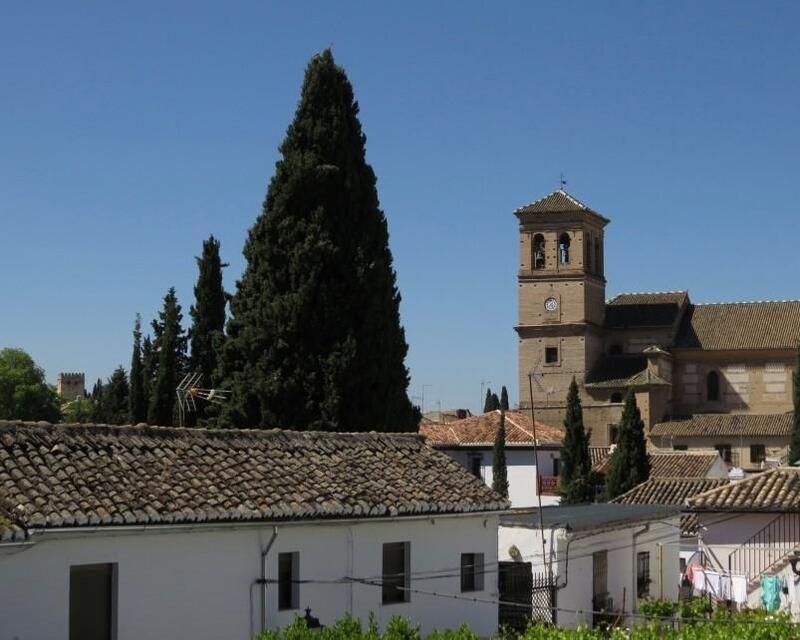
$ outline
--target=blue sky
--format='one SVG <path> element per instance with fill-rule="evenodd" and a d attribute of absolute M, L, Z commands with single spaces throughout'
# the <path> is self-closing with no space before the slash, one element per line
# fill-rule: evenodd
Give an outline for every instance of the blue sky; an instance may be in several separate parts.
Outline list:
<path fill-rule="evenodd" d="M 58 371 L 85 371 L 90 381 L 128 363 L 134 313 L 153 318 L 169 285 L 176 285 L 187 319 L 201 243 L 211 232 L 221 239 L 230 289 L 243 269 L 242 243 L 260 208 L 286 127 L 292 118 L 306 61 L 328 45 L 354 84 L 383 208 L 387 212 L 410 352 L 411 395 L 425 394 L 426 407 L 478 406 L 482 379 L 506 385 L 516 402 L 516 208 L 553 190 L 562 171 L 572 193 L 613 220 L 606 233 L 607 296 L 622 291 L 689 289 L 694 301 L 798 298 L 798 153 L 800 149 L 800 3 L 674 2 L 200 3 L 18 3 L 5 7 L 0 34 L 0 344 L 29 350 L 53 382 Z"/>

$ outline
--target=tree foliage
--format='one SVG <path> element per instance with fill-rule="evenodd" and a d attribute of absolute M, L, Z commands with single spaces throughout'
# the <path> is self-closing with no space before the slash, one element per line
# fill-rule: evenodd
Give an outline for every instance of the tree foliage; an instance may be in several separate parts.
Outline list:
<path fill-rule="evenodd" d="M 606 491 L 607 499 L 612 499 L 626 492 L 648 479 L 650 472 L 650 465 L 647 453 L 644 426 L 632 389 L 627 393 L 621 419 L 619 423 L 617 445 L 611 455 L 609 461 L 606 476 Z"/>
<path fill-rule="evenodd" d="M 95 399 L 93 392 L 94 420 L 101 423 L 112 424 L 125 424 L 129 422 L 129 384 L 127 375 L 123 367 L 119 365 L 105 383 L 101 385 Z"/>
<path fill-rule="evenodd" d="M 496 393 L 493 393 L 490 388 L 487 388 L 487 391 L 484 404 L 483 413 L 487 413 L 493 411 L 501 409 L 501 403 Z"/>
<path fill-rule="evenodd" d="M 155 338 L 152 346 L 155 352 L 156 371 L 150 394 L 148 414 L 148 423 L 159 425 L 171 425 L 175 423 L 176 387 L 185 373 L 187 340 L 181 325 L 182 313 L 173 287 L 169 289 L 164 299 L 164 304 L 158 319 L 153 321 L 152 326 Z"/>
<path fill-rule="evenodd" d="M 0 419 L 58 422 L 61 418 L 59 399 L 53 386 L 46 383 L 43 371 L 24 350 L 13 348 L 0 349 Z"/>
<path fill-rule="evenodd" d="M 573 376 L 567 395 L 565 416 L 564 420 L 565 434 L 561 452 L 561 471 L 559 492 L 562 497 L 562 504 L 573 504 L 591 502 L 594 498 L 594 485 L 589 447 L 589 439 L 584 427 L 582 408 L 577 382 Z"/>
<path fill-rule="evenodd" d="M 505 416 L 505 412 L 501 410 L 500 415 L 499 427 L 495 435 L 492 464 L 492 486 L 493 490 L 502 496 L 508 499 L 509 491 L 509 487 L 507 471 L 507 464 L 505 447 L 506 441 Z"/>
<path fill-rule="evenodd" d="M 509 408 L 509 404 L 508 393 L 506 388 L 503 384 L 501 391 L 499 404 L 500 404 L 499 408 L 503 410 L 508 411 L 510 407 Z"/>
<path fill-rule="evenodd" d="M 142 345 L 141 316 L 137 313 L 133 333 L 134 338 L 130 372 L 130 382 L 129 405 L 128 410 L 130 423 L 135 424 L 145 422 L 147 418 L 147 400 L 144 376 L 144 368 L 142 356 Z"/>
<path fill-rule="evenodd" d="M 79 397 L 63 406 L 62 410 L 64 422 L 71 423 L 92 423 L 96 421 L 95 408 L 94 402 L 89 398 L 85 398 Z"/>
<path fill-rule="evenodd" d="M 302 429 L 415 430 L 421 415 L 408 399 L 409 375 L 404 363 L 408 348 L 399 316 L 400 299 L 389 244 L 386 218 L 379 207 L 375 175 L 365 158 L 365 140 L 351 83 L 328 50 L 309 61 L 296 114 L 279 149 L 281 153 L 263 205 L 263 211 L 250 230 L 244 250 L 247 265 L 231 302 L 231 314 L 219 368 L 219 386 L 233 392 L 218 421 L 219 426 L 277 426 Z"/>

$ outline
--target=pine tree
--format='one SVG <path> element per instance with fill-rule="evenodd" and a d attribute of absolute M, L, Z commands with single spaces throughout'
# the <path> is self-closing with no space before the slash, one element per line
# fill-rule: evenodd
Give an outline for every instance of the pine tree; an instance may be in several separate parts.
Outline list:
<path fill-rule="evenodd" d="M 281 155 L 263 205 L 263 211 L 250 230 L 244 250 L 247 265 L 231 302 L 231 317 L 220 363 L 219 387 L 233 391 L 218 422 L 220 426 L 277 426 L 302 429 L 391 430 L 416 429 L 421 413 L 408 399 L 409 375 L 404 363 L 408 348 L 399 316 L 400 297 L 388 242 L 387 220 L 379 207 L 375 174 L 365 159 L 365 141 L 351 84 L 328 50 L 313 57 L 308 66 L 295 117 L 280 148 Z"/>
<path fill-rule="evenodd" d="M 610 458 L 606 475 L 606 497 L 610 500 L 624 493 L 648 479 L 650 471 L 650 466 L 647 454 L 644 426 L 635 398 L 633 391 L 629 390 L 626 396 L 623 412 L 618 428 L 618 438 L 617 445 Z"/>
<path fill-rule="evenodd" d="M 562 504 L 573 504 L 591 502 L 594 497 L 594 484 L 591 469 L 591 461 L 588 444 L 588 437 L 585 431 L 583 420 L 582 407 L 577 384 L 574 376 L 568 391 L 566 403 L 566 410 L 564 422 L 565 434 L 561 452 L 561 471 L 559 492 L 562 497 Z"/>
<path fill-rule="evenodd" d="M 134 339 L 130 373 L 129 414 L 129 419 L 132 424 L 136 424 L 147 421 L 147 398 L 145 394 L 144 374 L 143 370 L 142 349 L 141 316 L 137 313 L 133 333 Z"/>
<path fill-rule="evenodd" d="M 186 364 L 186 338 L 181 325 L 182 315 L 173 286 L 165 296 L 163 309 L 159 314 L 159 319 L 152 323 L 155 339 L 153 346 L 157 354 L 157 369 L 149 401 L 148 418 L 149 424 L 164 425 L 172 425 L 174 421 L 176 388 L 185 372 Z"/>
<path fill-rule="evenodd" d="M 492 468 L 492 486 L 493 490 L 502 496 L 508 498 L 509 485 L 507 475 L 507 465 L 505 449 L 506 432 L 505 425 L 505 412 L 501 410 L 500 417 L 499 426 L 495 436 L 493 451 Z"/>
<path fill-rule="evenodd" d="M 500 409 L 507 411 L 509 410 L 509 406 L 508 393 L 506 387 L 502 386 L 500 398 Z"/>
<path fill-rule="evenodd" d="M 798 346 L 795 370 L 792 377 L 793 379 L 793 428 L 790 445 L 789 458 L 790 465 L 800 460 L 800 346 Z"/>
<path fill-rule="evenodd" d="M 96 404 L 102 400 L 103 386 L 102 380 L 99 377 L 93 386 L 90 397 Z"/>
<path fill-rule="evenodd" d="M 487 413 L 493 410 L 493 401 L 492 397 L 493 395 L 490 388 L 487 388 L 483 409 L 483 413 Z"/>
<path fill-rule="evenodd" d="M 129 386 L 127 374 L 122 366 L 118 366 L 114 371 L 111 376 L 103 386 L 103 390 L 101 404 L 102 409 L 103 421 L 109 424 L 124 424 L 128 422 L 129 414 Z"/>
<path fill-rule="evenodd" d="M 189 337 L 191 353 L 189 363 L 191 372 L 201 374 L 202 386 L 214 387 L 213 379 L 217 365 L 215 345 L 223 334 L 226 317 L 226 295 L 223 288 L 222 269 L 227 265 L 222 263 L 220 257 L 220 243 L 212 235 L 203 244 L 202 257 L 196 257 L 199 273 L 197 282 L 194 289 L 195 303 L 189 310 L 193 322 L 189 332 Z M 192 422 L 202 419 L 206 408 L 204 404 L 198 403 L 196 413 L 192 415 Z"/>

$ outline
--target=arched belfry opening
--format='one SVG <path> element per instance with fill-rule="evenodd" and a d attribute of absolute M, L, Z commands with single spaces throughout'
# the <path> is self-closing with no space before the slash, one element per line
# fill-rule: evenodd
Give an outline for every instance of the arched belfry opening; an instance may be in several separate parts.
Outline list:
<path fill-rule="evenodd" d="M 560 235 L 559 240 L 559 260 L 560 264 L 565 265 L 570 262 L 570 237 L 568 233 L 565 232 Z"/>
<path fill-rule="evenodd" d="M 533 270 L 544 269 L 546 264 L 545 257 L 545 237 L 541 234 L 536 234 L 533 238 L 532 252 L 533 256 Z"/>

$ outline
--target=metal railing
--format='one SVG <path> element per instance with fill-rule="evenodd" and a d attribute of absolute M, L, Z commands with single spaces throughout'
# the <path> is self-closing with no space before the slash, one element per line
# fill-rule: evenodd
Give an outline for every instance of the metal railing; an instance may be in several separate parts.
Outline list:
<path fill-rule="evenodd" d="M 800 546 L 800 513 L 786 513 L 776 517 L 742 544 L 731 552 L 728 557 L 728 573 L 745 575 L 750 582 L 785 560 Z"/>
<path fill-rule="evenodd" d="M 539 495 L 556 495 L 559 482 L 559 476 L 548 476 L 538 475 L 538 483 Z"/>

